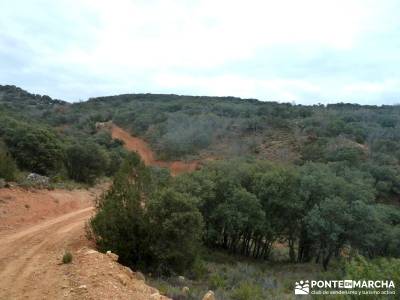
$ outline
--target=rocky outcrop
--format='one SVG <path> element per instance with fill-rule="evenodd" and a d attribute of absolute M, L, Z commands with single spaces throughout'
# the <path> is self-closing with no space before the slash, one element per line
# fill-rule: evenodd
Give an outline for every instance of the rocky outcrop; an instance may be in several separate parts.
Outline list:
<path fill-rule="evenodd" d="M 111 130 L 113 124 L 112 121 L 107 121 L 109 122 L 96 122 L 95 124 L 96 130 L 100 130 L 103 129 L 107 130 Z"/>
<path fill-rule="evenodd" d="M 30 184 L 36 185 L 45 186 L 49 185 L 50 181 L 49 177 L 43 176 L 35 173 L 31 173 L 26 177 L 26 181 Z"/>
<path fill-rule="evenodd" d="M 109 251 L 106 252 L 106 255 L 112 259 L 113 261 L 117 262 L 119 257 L 117 254 L 113 253 L 109 250 Z"/>
<path fill-rule="evenodd" d="M 134 275 L 134 276 L 137 280 L 144 281 L 145 281 L 145 277 L 143 273 L 139 272 L 135 272 Z"/>
<path fill-rule="evenodd" d="M 167 300 L 170 299 L 160 294 L 158 290 L 147 285 L 144 280 L 144 276 L 142 273 L 133 271 L 128 267 L 120 265 L 117 261 L 119 256 L 107 250 L 106 255 L 92 249 L 83 248 L 74 255 L 75 260 L 70 271 L 79 284 L 86 286 L 85 292 L 88 299 L 132 299 L 155 300 Z M 72 296 L 79 292 L 76 288 L 71 293 Z"/>

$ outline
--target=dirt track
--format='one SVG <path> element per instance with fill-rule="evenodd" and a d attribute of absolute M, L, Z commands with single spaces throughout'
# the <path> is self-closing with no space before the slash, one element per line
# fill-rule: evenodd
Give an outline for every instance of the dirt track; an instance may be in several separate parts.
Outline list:
<path fill-rule="evenodd" d="M 58 299 L 63 298 L 63 291 L 62 286 L 69 286 L 68 276 L 64 272 L 65 268 L 60 268 L 61 257 L 65 249 L 71 249 L 79 247 L 84 241 L 83 230 L 84 222 L 88 219 L 92 212 L 92 207 L 72 212 L 19 231 L 10 235 L 7 235 L 0 240 L 0 299 Z"/>
<path fill-rule="evenodd" d="M 5 189 L 0 189 L 0 300 L 31 299 L 127 299 L 145 300 L 150 299 L 155 300 L 168 299 L 159 295 L 157 290 L 148 286 L 144 282 L 137 279 L 135 273 L 115 262 L 108 256 L 89 249 L 93 245 L 86 239 L 84 225 L 93 213 L 93 205 L 95 198 L 101 194 L 108 185 L 87 190 L 83 189 L 75 190 L 27 190 L 19 188 Z M 127 149 L 131 151 L 137 151 L 148 165 L 154 165 L 170 168 L 172 175 L 195 170 L 198 162 L 169 162 L 157 161 L 149 146 L 142 140 L 132 136 L 120 128 L 114 126 L 112 131 L 113 137 L 123 140 Z M 62 257 L 66 250 L 73 254 L 73 263 L 65 265 L 61 263 Z"/>
<path fill-rule="evenodd" d="M 45 190 L 36 190 L 28 191 L 17 189 L 0 189 L 0 211 L 4 216 L 0 218 L 1 223 L 0 232 L 0 300 L 26 299 L 165 299 L 161 297 L 150 297 L 158 291 L 135 279 L 133 272 L 115 262 L 108 256 L 89 249 L 91 243 L 86 239 L 84 227 L 85 223 L 93 213 L 93 199 L 101 193 L 102 189 L 68 191 L 64 190 L 49 191 Z M 62 257 L 66 250 L 73 252 L 73 262 L 69 264 L 61 264 Z M 29 209 L 25 207 L 30 202 Z M 28 219 L 31 214 L 34 218 Z"/>
<path fill-rule="evenodd" d="M 199 164 L 199 161 L 160 161 L 155 159 L 155 155 L 148 144 L 143 140 L 137 137 L 132 136 L 127 132 L 121 128 L 113 124 L 111 128 L 112 137 L 122 140 L 124 143 L 124 147 L 128 150 L 137 152 L 141 157 L 147 166 L 148 165 L 157 166 L 171 169 L 171 174 L 174 176 L 182 173 L 195 171 Z"/>

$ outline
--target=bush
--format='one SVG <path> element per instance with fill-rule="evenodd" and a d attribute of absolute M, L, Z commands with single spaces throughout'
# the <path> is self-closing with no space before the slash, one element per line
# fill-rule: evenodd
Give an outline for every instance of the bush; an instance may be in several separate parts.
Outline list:
<path fill-rule="evenodd" d="M 5 139 L 7 146 L 18 164 L 20 168 L 43 175 L 48 175 L 58 171 L 63 166 L 64 152 L 61 141 L 57 138 L 55 134 L 49 130 L 44 128 L 31 127 L 27 125 L 17 125 L 18 127 L 10 129 L 6 134 Z"/>
<path fill-rule="evenodd" d="M 355 258 L 345 264 L 345 275 L 346 279 L 361 280 L 392 280 L 396 283 L 400 283 L 400 259 L 382 258 L 377 259 L 369 260 L 361 256 L 356 256 Z"/>
<path fill-rule="evenodd" d="M 62 258 L 62 263 L 64 264 L 68 264 L 72 262 L 73 257 L 71 253 L 69 252 L 65 252 L 65 253 Z"/>
<path fill-rule="evenodd" d="M 266 298 L 263 294 L 262 288 L 258 285 L 253 284 L 248 282 L 244 282 L 239 285 L 239 287 L 235 288 L 232 293 L 231 296 L 233 300 L 262 300 Z"/>
<path fill-rule="evenodd" d="M 202 216 L 196 207 L 194 202 L 189 196 L 178 193 L 169 188 L 160 191 L 149 204 L 148 212 L 150 233 L 152 237 L 152 245 L 154 253 L 158 262 L 159 271 L 162 273 L 168 273 L 172 270 L 176 272 L 181 273 L 191 268 L 199 252 L 202 229 Z"/>
<path fill-rule="evenodd" d="M 0 148 L 0 178 L 2 178 L 6 180 L 6 181 L 10 181 L 15 180 L 17 171 L 17 167 L 15 162 L 9 153 L 4 150 Z"/>
<path fill-rule="evenodd" d="M 224 278 L 220 274 L 216 273 L 212 274 L 211 274 L 208 281 L 209 287 L 209 289 L 214 290 L 216 290 L 220 288 L 224 288 L 226 286 L 226 282 Z"/>
<path fill-rule="evenodd" d="M 190 271 L 189 276 L 195 280 L 204 278 L 207 275 L 208 271 L 207 267 L 203 261 L 201 259 L 197 258 L 195 262 L 194 262 L 191 270 Z"/>
<path fill-rule="evenodd" d="M 122 263 L 132 266 L 136 269 L 140 269 L 160 273 L 183 272 L 191 267 L 196 258 L 200 243 L 202 224 L 202 217 L 194 203 L 188 196 L 175 192 L 170 189 L 160 189 L 152 183 L 149 170 L 140 159 L 137 154 L 131 154 L 122 166 L 115 179 L 112 188 L 101 200 L 99 204 L 99 209 L 95 217 L 90 221 L 98 247 L 103 251 L 110 250 L 118 254 Z"/>
<path fill-rule="evenodd" d="M 90 184 L 94 183 L 95 179 L 101 175 L 106 171 L 107 167 L 107 161 L 105 156 L 100 147 L 95 144 L 90 143 L 85 145 L 74 145 L 68 148 L 66 152 L 66 164 L 68 172 L 70 178 L 79 182 L 89 183 Z"/>
<path fill-rule="evenodd" d="M 382 258 L 377 259 L 369 260 L 361 256 L 356 256 L 355 258 L 348 262 L 344 264 L 345 279 L 360 280 L 393 280 L 396 288 L 396 294 L 400 293 L 400 289 L 399 285 L 400 281 L 400 259 Z M 351 299 L 372 299 L 367 295 L 359 297 L 352 296 Z M 388 295 L 388 299 L 395 299 L 395 297 L 391 298 Z"/>

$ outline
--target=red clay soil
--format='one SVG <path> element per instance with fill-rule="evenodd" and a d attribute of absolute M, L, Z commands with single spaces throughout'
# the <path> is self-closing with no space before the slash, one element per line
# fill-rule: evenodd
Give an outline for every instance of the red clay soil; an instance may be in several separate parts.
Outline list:
<path fill-rule="evenodd" d="M 57 189 L 51 191 L 43 189 L 24 189 L 20 188 L 0 189 L 0 237 L 5 231 L 9 232 L 28 225 L 32 225 L 50 218 L 93 206 L 93 199 L 97 197 L 102 191 L 104 187 L 96 187 L 88 190 L 84 189 L 69 190 Z"/>
<path fill-rule="evenodd" d="M 111 129 L 112 137 L 115 139 L 121 139 L 124 143 L 124 147 L 128 150 L 137 152 L 141 157 L 146 165 L 163 167 L 170 169 L 172 175 L 175 176 L 182 173 L 195 171 L 199 165 L 199 161 L 164 161 L 156 160 L 154 152 L 150 148 L 149 144 L 142 139 L 135 137 L 131 135 L 123 129 L 113 124 Z"/>
<path fill-rule="evenodd" d="M 0 189 L 0 299 L 27 299 L 40 300 L 44 299 L 97 300 L 119 299 L 152 300 L 163 300 L 168 299 L 159 294 L 157 290 L 149 286 L 138 277 L 136 273 L 127 268 L 120 265 L 109 256 L 90 249 L 92 243 L 87 239 L 84 227 L 89 218 L 94 214 L 94 199 L 103 192 L 106 186 L 99 186 L 89 190 L 82 189 L 69 191 L 65 190 L 25 190 L 20 188 Z M 70 251 L 74 257 L 71 264 L 61 264 L 62 257 L 65 251 Z"/>

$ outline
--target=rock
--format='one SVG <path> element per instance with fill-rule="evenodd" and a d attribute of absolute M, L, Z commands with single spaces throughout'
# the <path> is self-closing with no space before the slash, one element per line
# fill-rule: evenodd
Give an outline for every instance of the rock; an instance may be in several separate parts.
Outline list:
<path fill-rule="evenodd" d="M 122 284 L 125 286 L 127 285 L 128 281 L 126 277 L 127 276 L 125 276 L 122 274 L 117 274 L 117 277 L 118 279 L 121 283 Z"/>
<path fill-rule="evenodd" d="M 185 286 L 186 287 L 183 287 L 181 291 L 185 294 L 188 294 L 190 290 L 189 287 Z"/>
<path fill-rule="evenodd" d="M 49 177 L 44 176 L 34 173 L 30 173 L 26 178 L 27 182 L 33 184 L 41 185 L 46 186 L 48 185 L 50 181 Z"/>
<path fill-rule="evenodd" d="M 160 293 L 158 292 L 151 294 L 149 300 L 159 300 L 161 297 Z"/>
<path fill-rule="evenodd" d="M 184 283 L 185 281 L 185 277 L 183 276 L 178 276 L 178 280 L 180 283 Z"/>
<path fill-rule="evenodd" d="M 159 292 L 156 288 L 150 287 L 149 288 L 149 293 L 152 294 L 159 293 Z"/>
<path fill-rule="evenodd" d="M 123 268 L 126 272 L 126 273 L 130 278 L 134 278 L 134 273 L 129 267 L 123 266 Z"/>
<path fill-rule="evenodd" d="M 106 252 L 106 255 L 112 259 L 114 261 L 118 261 L 119 256 L 117 254 L 113 253 L 109 250 L 109 251 Z"/>
<path fill-rule="evenodd" d="M 210 291 L 207 292 L 202 299 L 203 300 L 216 300 L 215 297 L 214 292 L 210 290 Z"/>
<path fill-rule="evenodd" d="M 143 273 L 139 272 L 135 272 L 135 279 L 143 281 L 145 281 L 145 275 L 144 277 Z"/>
<path fill-rule="evenodd" d="M 107 121 L 109 122 L 96 122 L 95 124 L 96 130 L 107 129 L 105 130 L 110 130 L 112 127 L 112 121 Z"/>
<path fill-rule="evenodd" d="M 91 249 L 85 252 L 87 253 L 84 254 L 88 255 L 98 253 L 97 251 Z"/>
<path fill-rule="evenodd" d="M 87 286 L 85 285 L 80 285 L 78 288 L 78 289 L 83 290 L 87 289 Z"/>

